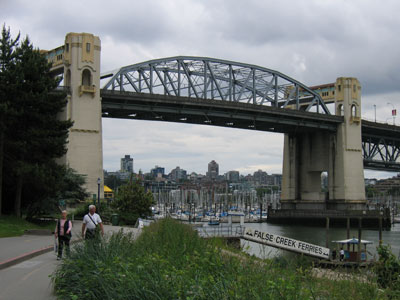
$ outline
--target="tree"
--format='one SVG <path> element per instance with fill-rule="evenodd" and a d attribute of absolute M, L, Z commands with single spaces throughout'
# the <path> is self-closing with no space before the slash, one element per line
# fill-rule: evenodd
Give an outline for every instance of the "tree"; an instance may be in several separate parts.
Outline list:
<path fill-rule="evenodd" d="M 69 204 L 73 204 L 85 200 L 85 198 L 89 197 L 89 194 L 84 187 L 86 180 L 85 176 L 77 173 L 74 169 L 68 167 L 64 167 L 64 174 L 61 187 L 58 195 L 58 199 L 62 199 Z"/>
<path fill-rule="evenodd" d="M 127 184 L 120 187 L 118 191 L 112 204 L 113 207 L 116 208 L 120 215 L 120 219 L 127 224 L 134 224 L 139 217 L 143 218 L 147 217 L 151 215 L 151 207 L 153 203 L 153 197 L 151 192 L 146 192 L 145 190 L 138 180 L 134 180 L 131 178 Z"/>
<path fill-rule="evenodd" d="M 374 186 L 372 185 L 366 185 L 365 188 L 367 198 L 373 198 L 376 194 L 377 196 L 378 192 Z"/>
<path fill-rule="evenodd" d="M 18 45 L 20 34 L 14 39 L 11 38 L 10 29 L 6 29 L 5 25 L 3 25 L 1 38 L 0 41 L 0 215 L 2 214 L 3 198 L 2 199 L 3 191 L 3 169 L 4 155 L 5 133 L 7 121 L 6 122 L 10 104 L 10 99 L 9 95 L 11 94 L 10 84 L 12 80 L 13 75 L 13 68 L 15 64 L 15 58 L 16 56 L 15 49 Z"/>
<path fill-rule="evenodd" d="M 25 195 L 21 200 L 21 206 L 26 209 L 26 219 L 34 219 L 34 217 L 50 214 L 58 210 L 59 204 L 59 194 L 64 184 L 65 172 L 65 167 L 58 165 L 54 160 L 49 160 L 46 164 L 42 164 L 34 166 L 28 176 L 24 177 L 24 183 L 21 194 Z M 15 177 L 11 179 L 15 182 Z"/>
<path fill-rule="evenodd" d="M 125 183 L 127 182 L 123 180 L 122 180 L 118 177 L 114 175 L 110 175 L 105 178 L 105 185 L 106 185 L 112 189 L 112 190 L 116 191 L 118 188 L 120 186 Z"/>
<path fill-rule="evenodd" d="M 54 78 L 50 71 L 51 66 L 38 49 L 34 49 L 29 39 L 25 38 L 20 46 L 14 46 L 13 53 L 14 58 L 7 84 L 0 86 L 2 94 L 7 94 L 7 117 L 4 122 L 4 151 L 5 163 L 9 165 L 13 182 L 7 189 L 14 189 L 14 211 L 17 216 L 21 216 L 21 205 L 23 201 L 24 184 L 28 181 L 32 182 L 32 175 L 47 167 L 54 168 L 54 174 L 60 172 L 52 161 L 65 154 L 68 134 L 68 130 L 72 125 L 72 121 L 61 121 L 56 117 L 64 108 L 66 104 L 65 94 L 55 92 L 55 88 L 59 85 L 60 79 Z M 44 183 L 39 175 L 36 185 L 40 185 Z"/>
<path fill-rule="evenodd" d="M 379 259 L 374 269 L 377 276 L 377 281 L 380 286 L 384 288 L 388 288 L 394 291 L 400 292 L 400 260 L 396 258 L 396 257 L 391 251 L 390 246 L 381 245 L 377 249 L 379 255 Z"/>
<path fill-rule="evenodd" d="M 85 181 L 86 181 L 84 176 L 76 173 L 76 171 L 70 168 L 56 164 L 52 159 L 48 164 L 39 166 L 33 172 L 30 177 L 26 178 L 23 191 L 25 192 L 29 190 L 32 196 L 23 198 L 23 206 L 27 208 L 27 219 L 32 219 L 36 216 L 38 216 L 51 213 L 58 210 L 62 201 L 66 204 L 69 203 L 69 204 L 84 200 L 88 195 L 84 187 Z M 39 181 L 43 184 L 38 185 Z"/>

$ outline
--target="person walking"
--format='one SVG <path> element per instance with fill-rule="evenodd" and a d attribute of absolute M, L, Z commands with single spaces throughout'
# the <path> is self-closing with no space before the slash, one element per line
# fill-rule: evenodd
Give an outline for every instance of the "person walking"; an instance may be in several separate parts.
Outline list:
<path fill-rule="evenodd" d="M 56 240 L 58 237 L 58 253 L 57 260 L 60 260 L 62 258 L 62 254 L 64 246 L 65 244 L 66 251 L 66 255 L 69 256 L 70 252 L 70 240 L 72 235 L 71 232 L 72 228 L 72 224 L 71 220 L 67 219 L 67 212 L 68 211 L 64 210 L 62 212 L 61 219 L 58 219 L 55 230 L 55 234 Z"/>
<path fill-rule="evenodd" d="M 340 261 L 344 261 L 345 253 L 345 252 L 342 247 L 340 250 Z"/>
<path fill-rule="evenodd" d="M 100 230 L 102 235 L 104 235 L 104 230 L 101 218 L 100 217 L 97 213 L 95 213 L 96 209 L 95 205 L 89 205 L 89 213 L 84 216 L 82 224 L 82 237 L 84 237 L 86 241 L 87 240 L 94 239 L 96 236 L 96 232 L 98 229 L 98 226 Z"/>

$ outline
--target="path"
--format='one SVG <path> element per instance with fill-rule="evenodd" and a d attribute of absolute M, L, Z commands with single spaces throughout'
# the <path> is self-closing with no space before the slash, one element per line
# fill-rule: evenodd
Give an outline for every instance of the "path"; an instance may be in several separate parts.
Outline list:
<path fill-rule="evenodd" d="M 4 265 L 0 270 L 0 300 L 22 300 L 29 299 L 52 300 L 56 299 L 52 292 L 52 286 L 50 277 L 59 263 L 56 259 L 56 255 L 53 250 L 54 237 L 49 235 L 43 236 L 25 235 L 20 237 L 4 238 L 0 238 L 0 266 Z M 105 233 L 107 234 L 118 231 L 123 228 L 124 231 L 131 231 L 138 235 L 138 229 L 115 226 L 104 225 Z M 73 240 L 77 241 L 80 237 L 81 227 L 81 221 L 75 221 L 73 225 Z M 5 266 L 5 262 L 12 266 Z"/>

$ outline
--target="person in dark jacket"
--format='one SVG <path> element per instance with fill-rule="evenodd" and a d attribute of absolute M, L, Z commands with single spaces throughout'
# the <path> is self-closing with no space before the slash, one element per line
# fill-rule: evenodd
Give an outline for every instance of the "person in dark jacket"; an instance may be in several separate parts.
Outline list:
<path fill-rule="evenodd" d="M 64 245 L 65 245 L 67 257 L 69 255 L 70 249 L 70 245 L 69 245 L 71 237 L 72 223 L 68 218 L 67 220 L 67 211 L 63 209 L 61 219 L 58 220 L 57 223 L 55 231 L 55 237 L 58 238 L 58 253 L 57 260 L 59 260 L 62 258 L 62 254 Z"/>

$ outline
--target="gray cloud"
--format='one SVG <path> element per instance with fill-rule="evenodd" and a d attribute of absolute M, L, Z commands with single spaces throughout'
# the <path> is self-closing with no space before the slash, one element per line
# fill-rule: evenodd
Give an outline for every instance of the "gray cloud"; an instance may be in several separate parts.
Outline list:
<path fill-rule="evenodd" d="M 300 0 L 296 1 L 218 0 L 168 0 L 130 1 L 126 0 L 104 1 L 71 1 L 61 6 L 45 0 L 32 1 L 24 0 L 7 1 L 1 0 L 0 19 L 16 33 L 28 34 L 35 46 L 47 50 L 61 45 L 67 32 L 92 32 L 102 39 L 102 70 L 106 71 L 150 59 L 179 55 L 207 56 L 253 64 L 277 70 L 309 85 L 333 82 L 340 76 L 353 76 L 359 79 L 363 88 L 363 116 L 374 118 L 373 104 L 377 105 L 377 118 L 384 122 L 389 119 L 391 109 L 386 102 L 400 106 L 400 56 L 398 35 L 400 2 L 393 0 L 380 1 L 374 0 Z M 218 161 L 222 170 L 238 169 L 245 171 L 255 170 L 261 165 L 270 173 L 280 171 L 283 136 L 266 133 L 189 125 L 124 121 L 120 120 L 104 120 L 104 165 L 106 169 L 118 169 L 119 158 L 126 154 L 134 154 L 137 166 L 147 171 L 156 164 L 163 165 L 168 169 L 179 165 L 186 169 L 204 173 L 208 162 L 214 158 Z M 144 133 L 150 127 L 151 134 Z"/>

